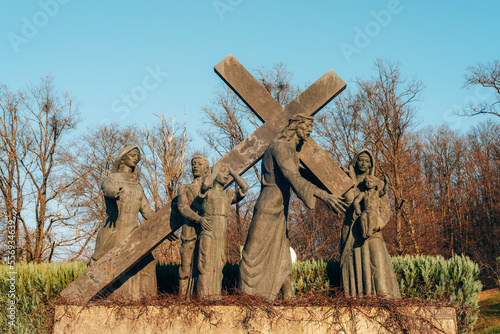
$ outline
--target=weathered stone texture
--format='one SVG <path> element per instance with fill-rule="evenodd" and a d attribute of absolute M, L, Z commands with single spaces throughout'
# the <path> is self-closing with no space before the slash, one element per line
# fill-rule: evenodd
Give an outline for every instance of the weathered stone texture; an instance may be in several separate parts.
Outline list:
<path fill-rule="evenodd" d="M 75 306 L 57 306 L 55 312 L 54 334 L 70 334 L 74 333 L 83 334 L 112 334 L 131 333 L 140 334 L 173 333 L 233 334 L 262 333 L 291 334 L 348 333 L 379 334 L 390 333 L 379 325 L 386 320 L 387 311 L 379 309 L 367 309 L 351 310 L 338 308 L 316 307 L 276 308 L 276 313 L 272 314 L 263 309 L 251 309 L 234 306 L 202 306 L 198 307 L 176 306 L 165 308 L 146 306 L 140 308 L 124 307 L 117 307 L 113 308 L 102 306 L 87 307 Z M 408 315 L 423 316 L 437 328 L 433 329 L 428 325 L 408 333 L 430 333 L 453 334 L 457 333 L 455 311 L 451 308 L 420 308 L 414 307 L 401 311 Z"/>

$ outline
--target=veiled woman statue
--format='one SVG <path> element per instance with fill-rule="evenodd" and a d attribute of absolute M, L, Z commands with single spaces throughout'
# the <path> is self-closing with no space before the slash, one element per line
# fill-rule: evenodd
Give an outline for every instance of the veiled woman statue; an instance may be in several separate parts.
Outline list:
<path fill-rule="evenodd" d="M 350 164 L 348 172 L 355 184 L 344 196 L 349 206 L 346 212 L 341 235 L 341 262 L 342 282 L 346 296 L 371 295 L 382 295 L 393 298 L 401 298 L 398 285 L 387 249 L 381 231 L 388 222 L 391 214 L 390 204 L 386 193 L 379 200 L 377 223 L 369 235 L 363 236 L 360 217 L 356 214 L 353 202 L 361 194 L 366 191 L 364 179 L 368 176 L 374 177 L 375 163 L 372 153 L 365 149 L 358 152 Z M 383 189 L 385 183 L 375 177 L 375 183 L 378 189 Z"/>
<path fill-rule="evenodd" d="M 139 211 L 146 220 L 154 213 L 147 202 L 142 188 L 135 179 L 134 172 L 141 157 L 140 149 L 136 146 L 126 146 L 120 152 L 113 164 L 112 170 L 109 176 L 103 179 L 101 186 L 105 199 L 107 217 L 103 227 L 98 231 L 95 250 L 89 265 L 98 260 L 115 246 L 124 240 L 138 226 L 137 222 Z M 148 295 L 156 295 L 157 291 L 156 270 L 156 262 L 151 252 L 140 262 L 110 287 L 106 293 L 111 297 L 116 298 L 138 299 Z"/>

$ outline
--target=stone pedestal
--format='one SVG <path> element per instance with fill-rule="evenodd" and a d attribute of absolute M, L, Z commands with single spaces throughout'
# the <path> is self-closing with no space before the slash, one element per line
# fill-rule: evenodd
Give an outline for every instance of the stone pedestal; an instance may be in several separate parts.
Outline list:
<path fill-rule="evenodd" d="M 137 307 L 79 306 L 57 306 L 55 311 L 54 334 L 71 333 L 87 334 L 124 333 L 201 333 L 205 334 L 276 333 L 283 334 L 326 333 L 388 333 L 401 326 L 412 329 L 408 333 L 440 333 L 457 334 L 455 310 L 451 308 L 426 308 L 420 307 L 398 308 L 398 313 L 404 316 L 390 318 L 387 310 L 376 308 L 358 308 L 354 309 L 323 307 L 266 307 L 216 306 L 193 306 L 177 305 L 168 307 L 146 306 Z"/>

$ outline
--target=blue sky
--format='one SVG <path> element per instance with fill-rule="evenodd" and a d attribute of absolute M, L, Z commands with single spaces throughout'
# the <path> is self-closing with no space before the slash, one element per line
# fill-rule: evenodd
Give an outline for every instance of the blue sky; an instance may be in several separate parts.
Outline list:
<path fill-rule="evenodd" d="M 182 122 L 186 108 L 188 133 L 193 140 L 201 142 L 195 130 L 202 127 L 201 107 L 209 102 L 220 80 L 212 68 L 231 53 L 249 70 L 279 62 L 286 63 L 290 72 L 294 73 L 294 82 L 302 86 L 313 82 L 331 68 L 349 84 L 357 76 L 367 78 L 373 74 L 374 60 L 381 58 L 399 62 L 404 76 L 417 76 L 425 85 L 417 116 L 420 126 L 441 124 L 446 121 L 452 128 L 463 130 L 487 117 L 468 119 L 454 116 L 452 110 L 461 107 L 469 101 L 488 99 L 487 91 L 461 88 L 467 66 L 500 58 L 500 43 L 497 26 L 500 15 L 500 2 L 496 1 L 352 1 L 260 1 L 238 0 L 178 1 L 114 1 L 42 0 L 38 1 L 1 1 L 0 6 L 0 82 L 15 90 L 48 74 L 54 75 L 57 90 L 68 90 L 82 102 L 80 109 L 83 120 L 80 129 L 111 121 L 123 124 L 141 124 L 155 122 L 154 114 L 161 109 L 167 118 L 173 117 Z M 124 94 L 135 97 L 128 101 L 123 98 Z"/>

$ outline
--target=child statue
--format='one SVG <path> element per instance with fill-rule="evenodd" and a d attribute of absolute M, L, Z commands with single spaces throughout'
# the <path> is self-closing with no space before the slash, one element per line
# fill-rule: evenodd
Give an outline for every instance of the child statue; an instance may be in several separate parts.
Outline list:
<path fill-rule="evenodd" d="M 227 219 L 231 205 L 240 201 L 244 198 L 248 190 L 248 185 L 242 177 L 233 171 L 226 165 L 215 165 L 211 174 L 207 176 L 201 187 L 199 196 L 202 200 L 202 216 L 207 224 L 202 224 L 202 230 L 200 237 L 198 267 L 199 273 L 197 285 L 198 296 L 201 298 L 220 298 L 220 294 L 222 289 L 222 272 L 223 268 L 226 263 L 226 256 L 225 252 L 227 241 Z M 224 186 L 228 181 L 230 174 L 239 186 L 236 192 L 231 189 L 224 190 Z"/>
<path fill-rule="evenodd" d="M 380 198 L 384 196 L 387 192 L 388 184 L 388 177 L 384 176 L 384 185 L 382 189 L 378 190 L 377 184 L 377 180 L 373 175 L 369 175 L 364 178 L 363 184 L 364 183 L 365 190 L 358 195 L 354 201 L 355 214 L 360 216 L 360 222 L 363 239 L 371 238 L 373 232 L 377 232 L 381 229 L 378 225 L 378 221 L 380 202 Z M 363 212 L 361 209 L 361 202 L 363 207 Z"/>

